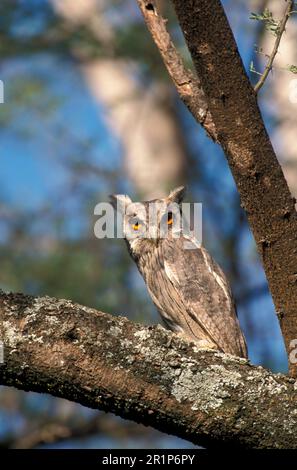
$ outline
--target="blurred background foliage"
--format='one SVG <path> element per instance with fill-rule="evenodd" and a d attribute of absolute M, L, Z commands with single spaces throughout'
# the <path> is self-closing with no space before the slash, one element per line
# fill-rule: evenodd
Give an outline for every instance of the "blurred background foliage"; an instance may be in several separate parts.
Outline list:
<path fill-rule="evenodd" d="M 158 53 L 144 25 L 135 0 L 2 0 L 0 6 L 0 77 L 4 83 L 5 103 L 0 105 L 0 264 L 0 287 L 4 290 L 67 298 L 115 314 L 125 315 L 135 321 L 146 323 L 159 322 L 158 317 L 135 267 L 129 258 L 122 240 L 97 240 L 94 235 L 94 206 L 114 192 L 127 192 L 135 198 L 148 198 L 162 195 L 176 184 L 186 183 L 188 190 L 187 201 L 203 202 L 203 225 L 204 243 L 226 271 L 233 287 L 241 324 L 247 338 L 251 361 L 276 371 L 286 371 L 287 365 L 283 343 L 265 278 L 230 171 L 221 150 L 207 138 L 180 101 L 165 71 Z M 182 447 L 190 444 L 150 429 L 63 400 L 2 387 L 0 391 L 0 447 Z M 260 96 L 261 109 L 287 179 L 295 197 L 297 187 L 296 110 L 288 99 L 289 73 L 276 70 Z M 261 24 L 249 20 L 250 11 L 261 12 L 268 5 L 280 17 L 283 2 L 258 0 L 227 0 L 223 2 L 248 74 L 251 59 L 258 69 L 263 69 L 265 57 L 254 54 L 254 44 L 270 51 L 271 39 Z M 280 63 L 296 63 L 296 22 L 292 19 L 278 57 Z M 169 2 L 159 0 L 160 7 L 169 20 L 168 26 L 179 50 L 190 67 L 190 60 Z"/>

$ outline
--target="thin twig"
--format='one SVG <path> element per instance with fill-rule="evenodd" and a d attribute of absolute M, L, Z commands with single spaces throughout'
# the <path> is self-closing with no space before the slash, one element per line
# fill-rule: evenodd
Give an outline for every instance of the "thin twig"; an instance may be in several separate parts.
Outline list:
<path fill-rule="evenodd" d="M 208 107 L 200 82 L 197 76 L 185 67 L 182 59 L 171 39 L 166 27 L 166 21 L 162 16 L 155 0 L 136 0 L 139 6 L 145 20 L 146 24 L 159 51 L 169 74 L 172 79 L 181 98 L 213 140 L 217 138 L 214 124 L 211 116 Z"/>
<path fill-rule="evenodd" d="M 264 84 L 272 68 L 275 57 L 278 51 L 281 39 L 286 27 L 287 22 L 293 10 L 294 4 L 294 0 L 289 0 L 283 17 L 280 23 L 275 42 L 273 49 L 266 66 L 264 71 L 254 88 L 256 94 Z"/>

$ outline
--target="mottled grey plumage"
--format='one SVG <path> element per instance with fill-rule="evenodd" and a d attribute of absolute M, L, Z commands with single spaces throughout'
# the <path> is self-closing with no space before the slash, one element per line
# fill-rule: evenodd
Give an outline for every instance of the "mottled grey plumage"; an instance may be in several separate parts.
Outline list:
<path fill-rule="evenodd" d="M 196 240 L 182 235 L 176 239 L 169 228 L 167 237 L 160 237 L 161 222 L 167 214 L 169 204 L 174 203 L 180 204 L 183 198 L 184 188 L 180 187 L 170 193 L 169 198 L 144 202 L 142 207 L 139 203 L 133 203 L 128 196 L 114 195 L 112 200 L 118 203 L 118 208 L 123 213 L 124 227 L 124 232 L 130 253 L 144 279 L 151 297 L 157 308 L 166 326 L 170 329 L 197 343 L 198 347 L 215 349 L 238 356 L 247 357 L 247 352 L 245 340 L 240 328 L 230 288 L 226 278 L 221 269 L 204 248 L 199 246 Z M 148 206 L 153 203 L 157 212 L 156 223 L 148 228 Z M 135 224 L 138 232 L 140 226 L 150 230 L 150 238 L 132 235 Z M 193 249 L 185 249 L 185 243 L 190 241 L 193 245 Z"/>

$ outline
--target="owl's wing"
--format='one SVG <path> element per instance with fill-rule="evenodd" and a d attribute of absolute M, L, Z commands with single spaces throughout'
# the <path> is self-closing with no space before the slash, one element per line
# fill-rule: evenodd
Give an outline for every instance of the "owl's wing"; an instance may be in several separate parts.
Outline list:
<path fill-rule="evenodd" d="M 206 337 L 222 351 L 245 357 L 247 356 L 245 340 L 239 326 L 234 303 L 229 285 L 224 274 L 221 269 L 204 248 L 195 247 L 191 249 L 186 249 L 189 244 L 189 240 L 183 237 L 174 240 L 167 239 L 163 249 L 164 263 L 164 270 L 184 305 L 187 316 L 187 333 L 195 337 L 195 328 L 201 337 L 201 329 Z"/>

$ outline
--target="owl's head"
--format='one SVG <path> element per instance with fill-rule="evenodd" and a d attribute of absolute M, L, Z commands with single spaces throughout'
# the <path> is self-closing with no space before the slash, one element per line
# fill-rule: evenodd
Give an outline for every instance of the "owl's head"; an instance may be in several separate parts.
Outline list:
<path fill-rule="evenodd" d="M 185 191 L 185 187 L 181 186 L 171 191 L 168 196 L 164 198 L 141 202 L 133 202 L 129 196 L 125 195 L 112 195 L 111 200 L 113 205 L 120 214 L 122 218 L 123 230 L 123 234 L 133 252 L 141 251 L 144 247 L 148 247 L 152 244 L 157 245 L 159 241 L 167 236 L 172 236 L 172 233 L 179 231 L 181 227 L 181 205 Z"/>

